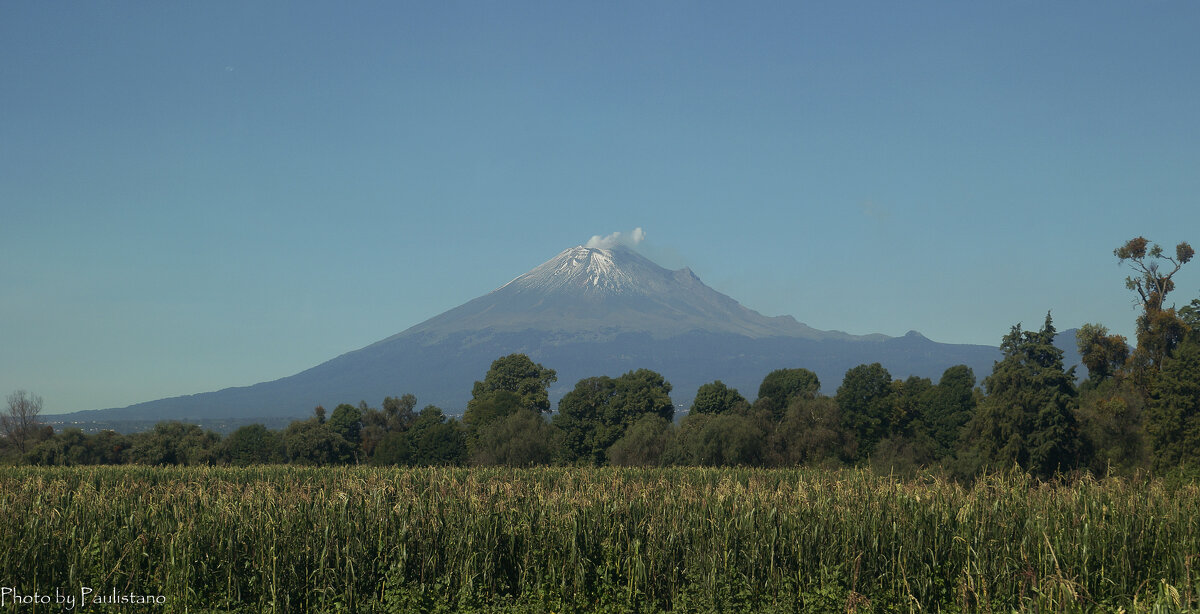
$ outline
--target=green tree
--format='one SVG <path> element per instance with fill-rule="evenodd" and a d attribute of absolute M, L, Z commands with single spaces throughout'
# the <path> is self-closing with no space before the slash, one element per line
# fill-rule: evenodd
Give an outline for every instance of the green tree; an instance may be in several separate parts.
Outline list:
<path fill-rule="evenodd" d="M 1148 392 L 1154 377 L 1174 349 L 1188 333 L 1188 328 L 1180 318 L 1173 307 L 1166 307 L 1166 298 L 1175 287 L 1173 277 L 1194 255 L 1194 250 L 1187 242 L 1181 242 L 1176 246 L 1174 256 L 1166 255 L 1162 247 L 1140 236 L 1130 240 L 1113 251 L 1121 263 L 1128 263 L 1136 274 L 1126 278 L 1126 287 L 1137 294 L 1142 311 L 1137 320 L 1137 347 L 1132 356 L 1135 377 L 1143 389 Z"/>
<path fill-rule="evenodd" d="M 328 423 L 321 420 L 323 411 L 312 419 L 292 422 L 283 432 L 282 438 L 289 463 L 308 465 L 322 465 L 343 464 L 353 462 L 355 458 L 353 445 L 331 428 Z"/>
<path fill-rule="evenodd" d="M 782 418 L 784 413 L 791 402 L 795 399 L 812 399 L 816 397 L 820 388 L 820 383 L 816 374 L 806 369 L 800 368 L 780 369 L 771 372 L 762 380 L 755 403 L 755 408 L 767 411 L 777 421 Z"/>
<path fill-rule="evenodd" d="M 888 435 L 893 425 L 894 409 L 894 390 L 890 373 L 878 362 L 868 365 L 859 365 L 847 371 L 835 398 L 840 409 L 843 426 L 858 440 L 859 459 L 870 457 L 876 443 Z"/>
<path fill-rule="evenodd" d="M 334 410 L 327 423 L 330 429 L 355 447 L 361 443 L 362 422 L 364 411 L 369 411 L 364 401 L 359 408 L 349 404 L 339 404 Z"/>
<path fill-rule="evenodd" d="M 766 434 L 747 416 L 735 414 L 694 414 L 684 419 L 678 436 L 675 440 L 675 447 L 670 456 L 674 462 L 680 464 L 710 466 L 741 466 L 762 464 L 766 450 Z"/>
<path fill-rule="evenodd" d="M 976 379 L 972 369 L 964 365 L 956 365 L 945 370 L 939 382 L 927 396 L 925 403 L 925 426 L 934 443 L 933 456 L 937 459 L 949 457 L 958 448 L 962 430 L 970 420 L 975 410 L 977 402 L 975 390 Z"/>
<path fill-rule="evenodd" d="M 405 431 L 392 431 L 384 434 L 373 448 L 373 452 L 370 458 L 371 464 L 384 466 L 389 465 L 407 465 L 412 463 L 413 451 L 409 433 Z"/>
<path fill-rule="evenodd" d="M 924 378 L 913 375 L 902 381 L 896 380 L 892 382 L 892 411 L 888 421 L 890 426 L 889 433 L 905 437 L 909 437 L 928 430 L 926 423 L 926 413 L 928 404 L 934 390 L 934 386 L 929 378 Z"/>
<path fill-rule="evenodd" d="M 361 448 L 364 454 L 369 458 L 375 454 L 376 448 L 384 438 L 393 433 L 404 433 L 415 420 L 417 415 L 414 411 L 417 401 L 416 397 L 411 394 L 406 394 L 401 397 L 385 397 L 382 411 L 370 408 L 362 412 Z M 395 462 L 389 462 L 383 464 L 395 464 Z"/>
<path fill-rule="evenodd" d="M 495 360 L 486 374 L 484 380 L 475 382 L 472 393 L 472 400 L 468 402 L 467 412 L 471 411 L 474 405 L 480 403 L 496 392 L 503 391 L 515 394 L 520 398 L 520 408 L 540 413 L 550 411 L 551 407 L 548 395 L 548 386 L 558 380 L 555 371 L 532 361 L 526 354 L 511 354 Z"/>
<path fill-rule="evenodd" d="M 263 424 L 251 424 L 239 428 L 224 439 L 219 449 L 219 456 L 224 461 L 236 466 L 244 466 L 256 464 L 283 463 L 286 458 L 282 437 L 279 433 L 268 430 Z"/>
<path fill-rule="evenodd" d="M 674 415 L 674 405 L 669 395 L 673 387 L 660 373 L 645 368 L 628 372 L 617 378 L 614 401 L 609 408 L 611 421 L 620 422 L 627 427 L 642 416 L 647 414 L 658 415 L 670 421 Z"/>
<path fill-rule="evenodd" d="M 85 444 L 86 436 L 79 428 L 68 428 L 62 432 L 41 441 L 31 449 L 24 454 L 23 462 L 36 465 L 55 466 L 89 464 L 86 460 L 81 459 L 80 452 L 86 450 Z"/>
<path fill-rule="evenodd" d="M 605 450 L 603 446 L 597 443 L 607 415 L 607 406 L 611 403 L 616 387 L 616 380 L 607 376 L 585 378 L 578 382 L 572 391 L 563 396 L 558 405 L 559 411 L 553 418 L 552 424 L 562 432 L 564 452 L 568 460 L 584 460 L 594 463 L 599 463 L 603 460 L 596 458 L 597 450 Z"/>
<path fill-rule="evenodd" d="M 1157 471 L 1182 466 L 1200 467 L 1200 343 L 1188 339 L 1180 345 L 1174 355 L 1166 359 L 1155 385 L 1147 413 L 1147 428 L 1154 454 L 1154 465 Z"/>
<path fill-rule="evenodd" d="M 735 389 L 729 387 L 719 380 L 704 384 L 699 387 L 689 413 L 727 413 L 748 407 L 746 399 Z"/>
<path fill-rule="evenodd" d="M 671 444 L 673 433 L 671 422 L 658 415 L 649 414 L 641 417 L 629 428 L 621 438 L 608 448 L 607 452 L 609 463 L 616 466 L 657 466 L 662 464 L 665 452 Z"/>
<path fill-rule="evenodd" d="M 1178 315 L 1188 330 L 1189 339 L 1200 342 L 1200 298 L 1193 299 L 1190 303 L 1179 310 Z"/>
<path fill-rule="evenodd" d="M 555 450 L 555 431 L 540 414 L 525 409 L 521 409 L 512 414 L 488 424 L 480 430 L 477 444 L 472 455 L 473 463 L 486 465 L 530 466 L 549 463 L 553 458 Z"/>
<path fill-rule="evenodd" d="M 936 393 L 936 388 L 930 379 L 913 375 L 904 380 L 892 380 L 890 400 L 891 412 L 886 420 L 887 430 L 883 437 L 873 444 L 870 455 L 870 465 L 875 471 L 890 475 L 913 475 L 922 467 L 929 465 L 935 460 L 937 445 L 932 436 L 928 412 L 932 400 Z"/>
<path fill-rule="evenodd" d="M 1090 468 L 1094 474 L 1102 476 L 1112 471 L 1128 474 L 1150 467 L 1150 447 L 1145 426 L 1146 399 L 1135 387 L 1129 378 L 1108 378 L 1097 384 L 1081 386 L 1077 414 L 1084 438 L 1091 443 L 1094 453 Z"/>
<path fill-rule="evenodd" d="M 385 397 L 382 404 L 385 423 L 389 430 L 405 430 L 414 422 L 418 414 L 414 411 L 417 401 L 416 397 L 411 394 L 406 394 L 400 397 Z"/>
<path fill-rule="evenodd" d="M 494 422 L 500 421 L 524 409 L 530 411 L 522 407 L 523 403 L 522 397 L 513 392 L 505 390 L 495 390 L 487 393 L 469 403 L 463 417 L 463 423 L 472 429 L 479 430 Z"/>
<path fill-rule="evenodd" d="M 127 436 L 111 430 L 104 430 L 89 437 L 89 447 L 91 451 L 91 460 L 93 464 L 115 465 L 128 462 L 128 452 L 131 444 Z"/>
<path fill-rule="evenodd" d="M 983 381 L 987 392 L 969 426 L 970 459 L 976 465 L 1003 468 L 1016 464 L 1033 474 L 1046 477 L 1087 464 L 1088 451 L 1081 436 L 1074 412 L 1077 394 L 1073 370 L 1063 370 L 1062 351 L 1052 344 L 1056 333 L 1048 313 L 1043 327 L 1039 332 L 1023 331 L 1018 324 L 1002 339 L 1003 358 L 995 364 L 991 375 Z"/>
<path fill-rule="evenodd" d="M 507 461 L 496 460 L 505 454 L 496 449 L 496 445 L 505 445 L 495 440 L 498 435 L 496 425 L 504 422 L 516 413 L 532 411 L 522 407 L 523 401 L 522 397 L 516 393 L 508 390 L 492 390 L 470 401 L 462 421 L 465 428 L 468 454 L 477 464 L 508 464 Z M 508 433 L 508 428 L 498 429 Z M 488 441 L 482 442 L 486 433 Z"/>
<path fill-rule="evenodd" d="M 127 438 L 110 430 L 88 436 L 79 428 L 67 428 L 60 433 L 41 440 L 24 457 L 25 462 L 38 465 L 60 465 L 73 466 L 80 465 L 119 464 L 125 461 L 124 452 L 130 447 Z"/>
<path fill-rule="evenodd" d="M 447 420 L 440 408 L 429 404 L 420 413 L 408 431 L 411 448 L 411 463 L 418 466 L 447 465 L 461 465 L 468 459 L 465 430 L 457 420 Z"/>
<path fill-rule="evenodd" d="M 1102 325 L 1088 323 L 1080 327 L 1076 334 L 1078 348 L 1083 364 L 1087 368 L 1090 382 L 1094 386 L 1115 375 L 1125 364 L 1129 356 L 1129 348 L 1125 337 L 1120 335 L 1110 335 L 1108 329 Z"/>
<path fill-rule="evenodd" d="M 845 460 L 851 460 L 857 457 L 857 440 L 845 430 L 842 424 L 841 411 L 833 398 L 823 396 L 813 399 L 796 398 L 790 404 L 782 420 L 771 435 L 771 446 L 776 451 L 778 462 L 784 465 L 836 465 Z"/>
<path fill-rule="evenodd" d="M 627 429 L 644 415 L 657 415 L 670 422 L 674 414 L 674 406 L 670 398 L 671 385 L 659 373 L 646 369 L 638 369 L 614 379 L 606 376 L 587 378 L 578 382 L 575 388 L 560 400 L 558 413 L 552 423 L 563 432 L 564 450 L 569 460 L 583 460 L 602 465 L 607 459 L 607 449 L 624 435 Z"/>
<path fill-rule="evenodd" d="M 130 437 L 131 445 L 129 453 L 131 462 L 149 465 L 211 465 L 217 460 L 217 449 L 221 441 L 220 436 L 211 431 L 207 431 L 194 424 L 187 424 L 177 421 L 165 421 L 157 423 L 153 430 L 135 434 Z"/>

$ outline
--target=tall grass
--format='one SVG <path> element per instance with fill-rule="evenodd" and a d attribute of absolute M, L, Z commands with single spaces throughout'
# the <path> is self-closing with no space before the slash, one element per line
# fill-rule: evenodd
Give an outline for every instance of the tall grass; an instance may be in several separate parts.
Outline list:
<path fill-rule="evenodd" d="M 782 611 L 1188 611 L 1200 604 L 1200 488 L 1115 479 L 1047 485 L 1020 475 L 992 476 L 968 487 L 936 478 L 901 481 L 860 471 L 738 469 L 415 469 L 259 467 L 245 468 L 23 468 L 0 468 L 0 584 L 23 594 L 92 588 L 99 594 L 163 595 L 167 602 L 155 611 L 307 612 L 312 611 Z M 8 606 L 10 611 L 38 611 L 32 606 Z"/>

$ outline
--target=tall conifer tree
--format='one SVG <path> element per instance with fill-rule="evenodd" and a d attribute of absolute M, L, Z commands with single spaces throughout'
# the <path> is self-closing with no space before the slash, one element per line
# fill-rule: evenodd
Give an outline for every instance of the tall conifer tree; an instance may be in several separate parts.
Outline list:
<path fill-rule="evenodd" d="M 1002 342 L 1003 359 L 995 363 L 992 374 L 983 381 L 987 392 L 969 426 L 969 454 L 978 465 L 999 469 L 1016 464 L 1037 476 L 1048 477 L 1058 472 L 1071 470 L 1086 464 L 1087 446 L 1082 439 L 1074 413 L 1077 394 L 1073 370 L 1063 370 L 1063 352 L 1052 344 L 1056 333 L 1048 313 L 1043 328 L 1038 332 L 1024 331 L 1016 324 Z"/>

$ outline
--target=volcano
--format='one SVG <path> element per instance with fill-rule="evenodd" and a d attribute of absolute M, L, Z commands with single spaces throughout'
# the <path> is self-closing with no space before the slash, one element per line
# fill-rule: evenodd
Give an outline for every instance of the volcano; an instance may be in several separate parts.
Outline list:
<path fill-rule="evenodd" d="M 663 374 L 674 386 L 672 397 L 679 406 L 688 406 L 699 385 L 719 378 L 752 400 L 763 377 L 773 369 L 802 367 L 816 372 L 826 393 L 834 392 L 848 368 L 880 361 L 896 378 L 918 375 L 936 380 L 950 365 L 965 364 L 973 368 L 978 379 L 987 375 L 1000 354 L 996 347 L 936 343 L 913 331 L 899 338 L 876 334 L 860 336 L 814 329 L 789 316 L 767 317 L 708 287 L 689 269 L 668 270 L 626 247 L 601 248 L 580 246 L 569 249 L 493 291 L 392 336 L 289 377 L 250 386 L 146 402 L 123 408 L 78 412 L 62 417 L 77 420 L 206 420 L 228 418 L 305 416 L 316 406 L 364 400 L 377 405 L 385 396 L 416 395 L 420 404 L 436 404 L 452 415 L 465 409 L 474 380 L 482 379 L 494 358 L 520 352 L 559 373 L 550 398 L 557 400 L 583 378 L 601 375 L 617 376 L 632 369 L 649 368 Z"/>
<path fill-rule="evenodd" d="M 666 270 L 627 247 L 592 248 L 580 246 L 563 251 L 554 258 L 489 293 L 381 342 L 386 343 L 414 334 L 446 335 L 471 331 L 512 332 L 539 331 L 581 336 L 592 339 L 609 339 L 625 333 L 639 333 L 661 340 L 696 332 L 737 335 L 750 338 L 789 337 L 812 339 L 887 339 L 883 336 L 855 337 L 841 333 L 819 331 L 802 324 L 790 316 L 766 317 L 703 284 L 690 269 Z"/>

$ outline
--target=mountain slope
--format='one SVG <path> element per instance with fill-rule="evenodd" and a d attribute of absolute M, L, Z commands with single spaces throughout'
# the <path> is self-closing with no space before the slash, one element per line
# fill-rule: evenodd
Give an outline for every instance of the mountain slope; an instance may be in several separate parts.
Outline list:
<path fill-rule="evenodd" d="M 601 339 L 623 332 L 642 332 L 661 339 L 695 330 L 730 333 L 756 338 L 776 336 L 810 338 L 856 338 L 842 333 L 819 331 L 800 323 L 790 316 L 767 318 L 703 284 L 689 268 L 670 272 L 630 249 L 619 247 L 609 249 L 577 247 L 565 250 L 552 259 L 491 292 L 383 341 L 388 342 L 403 336 L 429 332 L 435 336 L 475 330 L 509 331 L 538 330 L 588 336 Z"/>
<path fill-rule="evenodd" d="M 383 397 L 414 393 L 421 404 L 432 403 L 456 414 L 464 408 L 474 381 L 482 378 L 493 359 L 518 351 L 559 372 L 550 394 L 555 401 L 584 377 L 619 374 L 642 366 L 661 372 L 674 386 L 673 399 L 687 405 L 700 384 L 719 378 L 752 399 L 763 376 L 776 368 L 805 367 L 819 374 L 825 393 L 835 391 L 847 369 L 862 363 L 881 362 L 897 378 L 917 375 L 937 379 L 949 365 L 968 364 L 982 380 L 1000 354 L 993 346 L 938 344 L 914 332 L 896 339 L 882 335 L 859 336 L 813 329 L 788 316 L 767 317 L 704 285 L 688 268 L 670 272 L 629 249 L 574 247 L 491 292 L 390 337 L 287 378 L 245 387 L 148 402 L 124 408 L 73 413 L 74 419 L 191 419 L 233 416 L 302 416 L 316 406 L 364 400 L 377 405 Z"/>

